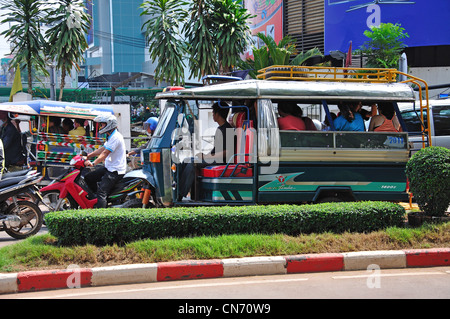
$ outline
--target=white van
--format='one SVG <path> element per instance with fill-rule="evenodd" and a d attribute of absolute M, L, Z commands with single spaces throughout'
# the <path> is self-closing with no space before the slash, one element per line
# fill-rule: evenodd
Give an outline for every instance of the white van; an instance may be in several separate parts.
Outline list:
<path fill-rule="evenodd" d="M 442 146 L 450 149 L 450 99 L 444 99 L 440 100 L 429 100 L 430 110 L 430 129 L 432 141 L 432 146 Z M 415 107 L 410 103 L 399 103 L 399 107 L 401 112 L 402 117 L 406 125 L 408 132 L 410 132 L 409 140 L 414 142 L 414 149 L 417 150 L 422 147 L 422 139 L 419 133 L 415 138 L 414 133 L 421 132 L 420 107 L 418 102 L 416 102 Z M 427 124 L 427 119 L 425 111 L 424 113 L 424 117 L 425 127 Z"/>

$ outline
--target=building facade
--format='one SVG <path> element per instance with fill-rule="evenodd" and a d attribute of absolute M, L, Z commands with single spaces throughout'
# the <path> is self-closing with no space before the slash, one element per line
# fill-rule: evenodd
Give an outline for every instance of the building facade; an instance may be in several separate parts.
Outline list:
<path fill-rule="evenodd" d="M 88 35 L 89 48 L 86 54 L 85 75 L 87 78 L 124 73 L 131 73 L 142 72 L 142 65 L 145 61 L 146 52 L 145 45 L 145 38 L 141 31 L 141 24 L 140 13 L 143 11 L 138 7 L 142 4 L 142 0 L 93 0 L 91 1 L 86 1 L 87 8 L 92 18 L 91 29 Z"/>

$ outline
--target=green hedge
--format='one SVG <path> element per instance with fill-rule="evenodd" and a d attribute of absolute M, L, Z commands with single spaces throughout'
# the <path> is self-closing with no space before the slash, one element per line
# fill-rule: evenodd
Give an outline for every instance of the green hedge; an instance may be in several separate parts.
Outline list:
<path fill-rule="evenodd" d="M 443 147 L 435 147 L 431 146 L 420 150 L 413 155 L 406 165 L 406 175 L 410 182 L 410 189 L 416 202 L 426 215 L 433 216 L 444 216 L 450 204 L 450 150 Z"/>
<path fill-rule="evenodd" d="M 313 205 L 286 205 L 223 207 L 188 207 L 153 209 L 111 209 L 83 210 L 47 213 L 45 217 L 47 226 L 51 234 L 58 238 L 58 242 L 63 245 L 82 245 L 87 243 L 99 245 L 128 242 L 146 238 L 155 239 L 166 237 L 185 237 L 201 235 L 239 234 L 246 233 L 282 233 L 294 236 L 303 233 L 318 233 L 328 231 L 338 233 L 346 231 L 353 232 L 368 232 L 392 226 L 401 226 L 406 212 L 402 206 L 395 204 L 383 202 L 354 202 L 352 203 L 328 203 Z"/>

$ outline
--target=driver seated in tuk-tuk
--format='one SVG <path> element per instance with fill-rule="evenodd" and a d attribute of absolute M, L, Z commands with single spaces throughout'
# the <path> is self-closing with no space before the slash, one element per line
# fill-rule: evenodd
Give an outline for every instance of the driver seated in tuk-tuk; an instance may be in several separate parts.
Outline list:
<path fill-rule="evenodd" d="M 185 197 L 186 197 L 194 183 L 196 172 L 194 165 L 195 162 L 198 169 L 213 164 L 225 164 L 230 157 L 234 154 L 234 130 L 230 123 L 227 120 L 228 115 L 230 108 L 225 102 L 217 102 L 212 105 L 213 113 L 213 119 L 219 126 L 216 130 L 214 138 L 214 147 L 208 154 L 198 153 L 190 162 L 181 164 L 180 177 L 178 191 L 178 200 L 181 201 Z M 227 141 L 227 136 L 233 139 Z"/>

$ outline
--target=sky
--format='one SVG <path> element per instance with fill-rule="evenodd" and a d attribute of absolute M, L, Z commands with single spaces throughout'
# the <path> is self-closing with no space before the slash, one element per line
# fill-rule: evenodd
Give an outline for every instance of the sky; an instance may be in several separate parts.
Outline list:
<path fill-rule="evenodd" d="M 9 45 L 6 40 L 3 36 L 0 36 L 0 58 L 3 58 L 4 56 L 9 54 Z M 8 24 L 1 24 L 0 22 L 0 33 L 2 32 L 8 28 Z M 0 10 L 0 16 L 3 16 L 5 12 L 5 10 Z"/>

